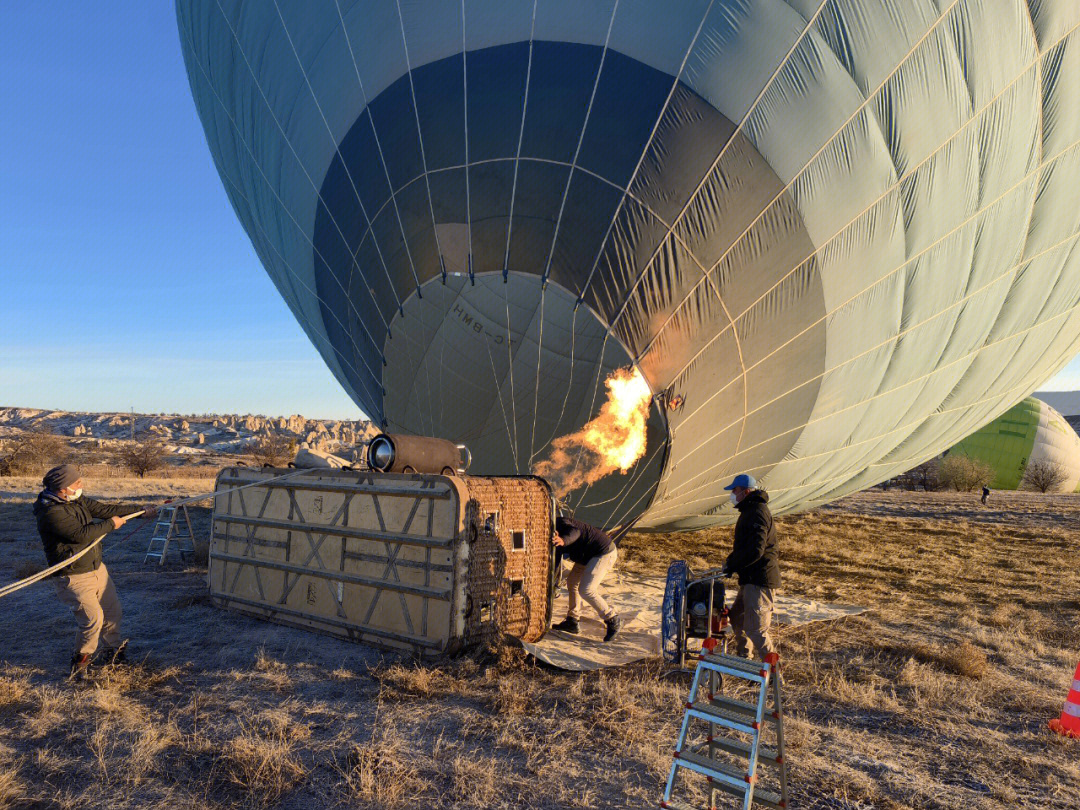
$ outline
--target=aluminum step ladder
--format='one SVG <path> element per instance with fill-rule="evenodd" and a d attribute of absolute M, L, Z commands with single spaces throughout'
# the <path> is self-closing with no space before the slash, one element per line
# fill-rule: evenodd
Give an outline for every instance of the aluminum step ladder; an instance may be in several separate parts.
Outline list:
<path fill-rule="evenodd" d="M 170 543 L 174 540 L 182 561 L 193 561 L 195 556 L 192 528 L 186 504 L 176 507 L 166 505 L 159 508 L 157 520 L 144 560 L 144 564 L 153 559 L 157 560 L 159 565 L 163 565 L 166 559 Z"/>
<path fill-rule="evenodd" d="M 779 675 L 771 664 L 725 654 L 701 655 L 696 668 L 675 752 L 660 807 L 675 810 L 696 810 L 691 804 L 671 800 L 677 774 L 681 770 L 707 777 L 709 790 L 709 810 L 716 810 L 719 793 L 725 793 L 739 800 L 743 810 L 749 810 L 753 804 L 774 808 L 787 808 L 787 765 L 784 755 L 783 714 Z M 717 693 L 722 676 L 757 684 L 757 703 L 745 702 Z M 765 763 L 777 768 L 778 790 L 759 786 L 758 763 Z M 703 741 L 693 744 L 689 742 L 692 721 L 708 723 L 708 732 Z M 775 737 L 774 746 L 766 746 L 761 739 L 767 728 Z M 768 705 L 771 692 L 772 706 Z"/>

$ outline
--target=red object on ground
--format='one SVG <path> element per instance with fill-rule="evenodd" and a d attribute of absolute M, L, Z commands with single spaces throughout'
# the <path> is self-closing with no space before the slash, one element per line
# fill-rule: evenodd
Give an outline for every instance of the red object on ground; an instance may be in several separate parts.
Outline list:
<path fill-rule="evenodd" d="M 702 640 L 702 650 L 709 654 L 713 653 L 718 643 L 718 639 L 713 637 Z"/>
<path fill-rule="evenodd" d="M 1080 664 L 1078 664 L 1074 676 L 1073 683 L 1069 692 L 1061 715 L 1059 719 L 1050 721 L 1049 726 L 1054 732 L 1076 739 L 1080 739 Z"/>

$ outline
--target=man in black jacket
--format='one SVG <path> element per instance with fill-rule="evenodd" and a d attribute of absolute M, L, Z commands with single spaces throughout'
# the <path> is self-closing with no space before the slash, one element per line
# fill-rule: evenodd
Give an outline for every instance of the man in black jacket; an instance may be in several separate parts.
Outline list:
<path fill-rule="evenodd" d="M 574 563 L 573 568 L 567 579 L 569 605 L 566 618 L 551 629 L 575 634 L 579 633 L 580 599 L 586 601 L 597 613 L 606 626 L 605 643 L 614 638 L 621 628 L 621 619 L 602 597 L 599 588 L 607 574 L 614 568 L 617 560 L 617 546 L 608 534 L 598 528 L 572 518 L 560 516 L 556 518 L 555 533 L 552 540 L 554 546 L 561 546 L 563 556 Z"/>
<path fill-rule="evenodd" d="M 780 585 L 777 542 L 774 521 L 768 506 L 768 494 L 763 490 L 756 489 L 756 480 L 748 474 L 739 474 L 726 489 L 732 493 L 731 500 L 740 514 L 735 527 L 733 549 L 723 566 L 727 575 L 738 575 L 740 588 L 729 615 L 735 635 L 738 655 L 751 658 L 755 648 L 762 658 L 775 664 L 778 657 L 776 647 L 770 635 L 775 591 Z"/>
<path fill-rule="evenodd" d="M 103 661 L 107 664 L 124 661 L 126 643 L 120 636 L 121 606 L 113 584 L 102 560 L 101 544 L 99 543 L 84 555 L 52 575 L 60 601 L 73 609 L 78 626 L 77 644 L 71 660 L 71 677 L 78 681 L 86 678 L 100 638 L 104 640 Z M 33 509 L 49 566 L 55 565 L 74 556 L 125 523 L 123 516 L 138 511 L 139 507 L 128 505 L 106 505 L 82 495 L 83 481 L 73 465 L 63 465 L 50 470 L 43 479 L 44 488 L 34 503 Z M 156 508 L 148 507 L 143 516 L 151 518 L 156 514 Z"/>

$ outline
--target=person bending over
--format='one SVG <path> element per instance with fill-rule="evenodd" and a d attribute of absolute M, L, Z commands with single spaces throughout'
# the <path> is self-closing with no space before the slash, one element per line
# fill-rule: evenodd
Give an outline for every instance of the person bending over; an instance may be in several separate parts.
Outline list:
<path fill-rule="evenodd" d="M 605 643 L 614 638 L 621 628 L 621 620 L 600 594 L 600 587 L 604 579 L 613 569 L 617 560 L 617 547 L 608 534 L 598 528 L 572 518 L 559 516 L 556 521 L 552 544 L 562 547 L 563 556 L 573 562 L 573 567 L 567 578 L 569 605 L 566 618 L 551 628 L 573 634 L 579 633 L 580 603 L 582 599 L 594 609 L 606 626 Z"/>

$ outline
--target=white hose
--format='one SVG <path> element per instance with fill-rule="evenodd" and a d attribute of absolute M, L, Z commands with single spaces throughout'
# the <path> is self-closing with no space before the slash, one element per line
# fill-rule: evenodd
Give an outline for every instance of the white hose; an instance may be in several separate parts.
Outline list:
<path fill-rule="evenodd" d="M 72 556 L 40 572 L 9 584 L 0 589 L 0 599 L 52 575 L 57 571 L 75 562 L 103 541 L 104 535 Z M 279 476 L 246 484 L 217 492 L 217 491 L 169 502 L 164 508 L 174 508 L 194 502 L 217 497 L 250 487 L 264 485 L 270 482 L 292 477 L 308 471 L 309 470 L 298 470 Z M 122 517 L 125 521 L 143 514 L 145 510 L 141 510 Z"/>

